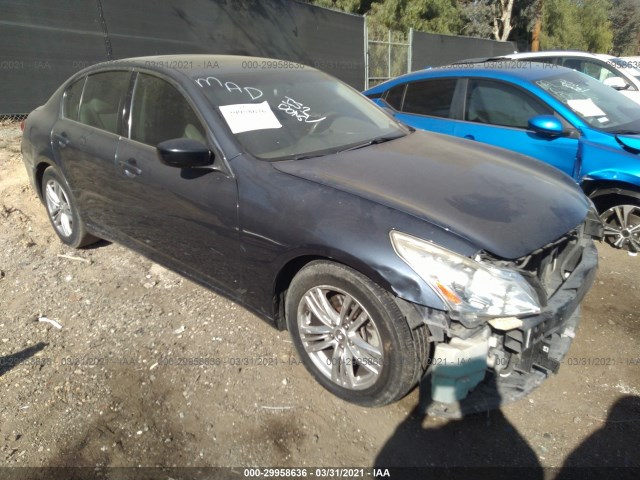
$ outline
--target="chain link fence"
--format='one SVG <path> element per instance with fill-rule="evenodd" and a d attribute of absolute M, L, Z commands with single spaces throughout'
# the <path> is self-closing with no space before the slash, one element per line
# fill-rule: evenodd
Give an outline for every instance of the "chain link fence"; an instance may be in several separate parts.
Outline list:
<path fill-rule="evenodd" d="M 367 29 L 368 47 L 365 68 L 366 66 L 367 89 L 385 81 L 400 75 L 410 72 L 412 46 L 413 28 L 408 33 L 377 28 L 374 25 L 366 24 Z"/>
<path fill-rule="evenodd" d="M 26 118 L 28 114 L 24 113 L 18 114 L 0 114 L 0 126 L 7 126 L 16 123 L 20 122 Z"/>

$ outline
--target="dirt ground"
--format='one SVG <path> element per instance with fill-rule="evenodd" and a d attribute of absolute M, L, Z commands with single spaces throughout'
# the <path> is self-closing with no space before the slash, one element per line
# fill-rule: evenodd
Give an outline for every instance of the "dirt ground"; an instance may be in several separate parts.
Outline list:
<path fill-rule="evenodd" d="M 426 417 L 419 412 L 419 388 L 396 404 L 378 409 L 364 409 L 341 401 L 321 388 L 298 362 L 287 333 L 277 331 L 242 308 L 117 245 L 102 242 L 88 249 L 72 251 L 60 243 L 49 224 L 44 209 L 29 185 L 19 151 L 20 131 L 15 124 L 0 127 L 0 466 L 293 466 L 362 467 L 403 465 L 438 466 L 640 466 L 640 259 L 600 244 L 600 266 L 596 283 L 583 305 L 583 317 L 576 339 L 557 376 L 553 377 L 527 398 L 494 412 L 453 420 Z M 38 320 L 42 316 L 59 323 L 61 327 Z M 198 365 L 204 357 L 210 365 Z"/>

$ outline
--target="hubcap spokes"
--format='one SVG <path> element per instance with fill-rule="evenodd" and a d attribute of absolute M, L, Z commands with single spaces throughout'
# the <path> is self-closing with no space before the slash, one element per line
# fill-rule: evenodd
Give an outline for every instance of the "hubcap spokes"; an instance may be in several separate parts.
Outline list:
<path fill-rule="evenodd" d="M 73 223 L 70 203 L 66 194 L 59 183 L 55 180 L 51 180 L 46 184 L 45 194 L 48 211 L 55 228 L 62 236 L 69 237 L 73 231 Z"/>
<path fill-rule="evenodd" d="M 640 207 L 633 205 L 621 205 L 610 208 L 600 216 L 605 225 L 605 238 L 615 247 L 625 249 L 632 253 L 636 253 L 640 252 Z"/>
<path fill-rule="evenodd" d="M 312 288 L 303 296 L 298 309 L 298 327 L 303 345 L 308 356 L 325 376 L 337 384 L 348 389 L 359 390 L 367 388 L 375 383 L 381 371 L 383 363 L 383 353 L 381 337 L 375 324 L 368 313 L 360 303 L 350 295 L 334 287 L 321 286 Z"/>

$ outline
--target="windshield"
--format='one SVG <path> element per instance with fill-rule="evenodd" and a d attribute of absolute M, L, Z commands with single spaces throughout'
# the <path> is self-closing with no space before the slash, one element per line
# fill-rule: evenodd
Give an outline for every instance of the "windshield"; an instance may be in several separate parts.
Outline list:
<path fill-rule="evenodd" d="M 195 79 L 213 106 L 217 108 L 237 139 L 248 152 L 259 158 L 271 160 L 296 159 L 327 154 L 405 136 L 409 131 L 383 112 L 368 99 L 343 83 L 319 71 L 309 69 L 293 71 L 271 71 L 257 70 L 229 73 Z"/>
<path fill-rule="evenodd" d="M 572 71 L 535 81 L 536 84 L 572 110 L 585 122 L 593 128 L 611 133 L 632 132 L 640 132 L 640 108 L 632 101 L 614 89 L 582 73 Z"/>

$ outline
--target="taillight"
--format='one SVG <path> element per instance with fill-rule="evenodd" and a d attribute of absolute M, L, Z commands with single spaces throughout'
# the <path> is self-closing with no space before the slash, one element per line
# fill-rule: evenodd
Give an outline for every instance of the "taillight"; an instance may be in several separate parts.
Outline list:
<path fill-rule="evenodd" d="M 20 128 L 22 132 L 24 132 L 25 126 L 25 120 L 22 120 L 20 123 Z"/>

